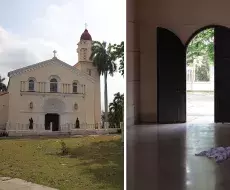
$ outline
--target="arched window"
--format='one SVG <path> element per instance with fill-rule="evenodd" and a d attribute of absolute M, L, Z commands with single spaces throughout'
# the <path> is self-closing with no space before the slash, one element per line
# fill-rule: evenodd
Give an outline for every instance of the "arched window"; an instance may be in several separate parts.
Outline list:
<path fill-rule="evenodd" d="M 34 90 L 35 85 L 34 84 L 34 80 L 30 79 L 28 85 L 29 92 L 30 91 L 34 91 L 35 89 Z"/>
<path fill-rule="evenodd" d="M 57 79 L 53 78 L 50 80 L 50 92 L 57 92 L 58 90 L 58 86 Z"/>
<path fill-rule="evenodd" d="M 77 82 L 73 82 L 73 93 L 78 93 L 77 86 L 78 85 Z"/>

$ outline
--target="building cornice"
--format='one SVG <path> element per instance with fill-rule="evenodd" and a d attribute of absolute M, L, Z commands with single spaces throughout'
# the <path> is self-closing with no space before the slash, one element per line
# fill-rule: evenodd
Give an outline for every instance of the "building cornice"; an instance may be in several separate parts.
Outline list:
<path fill-rule="evenodd" d="M 55 57 L 54 58 L 41 62 L 31 65 L 18 69 L 15 70 L 8 73 L 8 77 L 10 78 L 14 76 L 20 75 L 24 73 L 33 71 L 37 69 L 46 67 L 47 66 L 52 64 L 57 65 L 70 70 L 71 71 L 75 73 L 79 76 L 85 78 L 86 78 L 90 81 L 94 83 L 95 81 L 95 79 L 87 74 L 81 71 L 75 67 L 68 64 L 62 61 Z"/>

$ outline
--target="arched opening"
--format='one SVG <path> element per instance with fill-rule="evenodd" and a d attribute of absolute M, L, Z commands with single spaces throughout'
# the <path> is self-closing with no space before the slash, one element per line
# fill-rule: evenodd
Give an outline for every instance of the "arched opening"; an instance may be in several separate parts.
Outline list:
<path fill-rule="evenodd" d="M 78 92 L 78 83 L 79 82 L 75 81 L 72 83 L 73 93 L 77 94 Z"/>
<path fill-rule="evenodd" d="M 158 28 L 157 33 L 157 116 L 158 123 L 182 123 L 189 122 L 186 118 L 186 53 L 186 49 L 189 49 L 189 45 L 196 36 L 202 31 L 209 29 L 213 36 L 209 40 L 205 39 L 203 45 L 197 45 L 194 46 L 197 53 L 203 53 L 204 56 L 207 56 L 207 65 L 212 65 L 208 55 L 202 52 L 202 48 L 207 49 L 212 52 L 212 59 L 215 70 L 212 75 L 213 79 L 209 76 L 210 80 L 213 80 L 213 88 L 208 91 L 214 91 L 212 100 L 209 102 L 214 102 L 209 110 L 207 105 L 203 105 L 203 115 L 209 116 L 204 120 L 204 116 L 201 120 L 206 123 L 214 122 L 217 123 L 230 123 L 229 111 L 230 105 L 230 74 L 229 76 L 230 68 L 230 28 L 222 26 L 208 26 L 196 32 L 184 46 L 179 37 L 169 30 L 164 28 Z M 201 109 L 194 104 L 194 108 L 197 113 L 195 116 L 201 115 Z M 203 103 L 206 99 L 200 100 L 198 97 L 197 102 Z M 213 43 L 210 48 L 206 47 L 209 43 Z M 206 71 L 206 79 L 209 72 L 210 74 L 210 68 L 208 73 Z M 204 87 L 199 89 L 204 91 Z M 214 114 L 209 114 L 211 110 Z M 201 50 L 198 49 L 202 46 Z"/>
<path fill-rule="evenodd" d="M 204 122 L 205 123 L 214 123 L 214 88 L 215 84 L 214 69 L 215 58 L 214 47 L 215 27 L 206 27 L 194 33 L 189 40 L 186 45 L 186 95 L 187 93 L 186 103 L 187 107 L 186 111 L 187 115 L 187 119 L 186 119 L 188 123 L 194 123 L 198 122 L 200 123 Z"/>
<path fill-rule="evenodd" d="M 66 111 L 66 107 L 64 102 L 60 99 L 58 98 L 48 98 L 44 100 L 43 108 L 43 112 L 46 113 L 45 118 L 45 122 L 44 120 L 45 125 L 45 129 L 47 130 L 51 130 L 56 131 L 60 130 L 60 124 L 62 117 L 63 113 Z M 51 123 L 52 121 L 52 125 Z"/>
<path fill-rule="evenodd" d="M 30 91 L 34 91 L 35 90 L 35 86 L 34 82 L 35 84 L 34 80 L 30 79 L 28 85 L 28 90 Z"/>
<path fill-rule="evenodd" d="M 58 90 L 58 86 L 57 79 L 53 78 L 50 80 L 50 92 L 57 92 Z"/>

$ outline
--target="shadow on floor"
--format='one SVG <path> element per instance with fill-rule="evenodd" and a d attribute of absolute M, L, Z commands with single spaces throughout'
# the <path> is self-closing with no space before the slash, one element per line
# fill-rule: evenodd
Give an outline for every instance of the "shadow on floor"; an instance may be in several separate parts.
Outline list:
<path fill-rule="evenodd" d="M 195 153 L 217 146 L 230 146 L 230 125 L 212 124 L 178 124 L 174 125 L 150 125 L 134 126 L 128 129 L 127 136 L 127 190 L 145 190 L 143 189 L 160 190 L 226 190 L 230 189 L 230 159 L 221 164 L 216 164 L 213 160 L 203 157 L 196 157 Z"/>

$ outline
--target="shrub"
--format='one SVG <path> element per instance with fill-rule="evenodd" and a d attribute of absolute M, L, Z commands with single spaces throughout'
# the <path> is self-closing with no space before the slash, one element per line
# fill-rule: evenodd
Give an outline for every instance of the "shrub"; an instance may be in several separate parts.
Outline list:
<path fill-rule="evenodd" d="M 67 155 L 69 153 L 66 143 L 63 141 L 60 142 L 61 146 L 61 154 L 63 155 Z"/>

